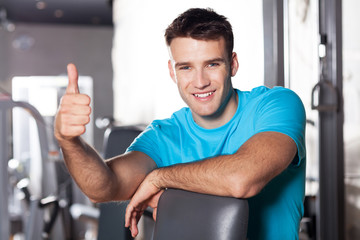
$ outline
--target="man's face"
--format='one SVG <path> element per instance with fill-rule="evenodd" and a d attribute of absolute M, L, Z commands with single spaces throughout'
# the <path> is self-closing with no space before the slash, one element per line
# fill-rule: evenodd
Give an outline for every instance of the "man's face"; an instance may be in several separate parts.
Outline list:
<path fill-rule="evenodd" d="M 222 118 L 224 114 L 232 114 L 231 117 L 236 111 L 237 104 L 228 104 L 232 98 L 233 90 L 231 82 L 231 77 L 235 75 L 238 67 L 237 57 L 235 53 L 229 58 L 226 51 L 224 39 L 203 41 L 205 40 L 197 40 L 190 38 L 176 38 L 171 41 L 170 50 L 171 60 L 169 60 L 169 68 L 171 77 L 177 85 L 182 98 L 192 111 L 193 116 L 195 121 L 203 119 L 211 119 Z"/>

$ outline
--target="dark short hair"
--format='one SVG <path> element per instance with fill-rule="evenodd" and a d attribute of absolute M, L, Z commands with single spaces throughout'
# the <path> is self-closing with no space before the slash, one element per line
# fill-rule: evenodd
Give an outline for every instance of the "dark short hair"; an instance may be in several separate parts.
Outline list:
<path fill-rule="evenodd" d="M 231 58 L 233 49 L 234 39 L 231 25 L 225 16 L 217 14 L 214 10 L 207 8 L 208 9 L 198 8 L 191 8 L 180 15 L 169 25 L 165 32 L 165 37 L 167 45 L 169 46 L 174 38 L 181 37 L 190 37 L 194 39 L 201 40 L 216 40 L 224 36 L 226 46 L 226 50 L 229 58 Z"/>

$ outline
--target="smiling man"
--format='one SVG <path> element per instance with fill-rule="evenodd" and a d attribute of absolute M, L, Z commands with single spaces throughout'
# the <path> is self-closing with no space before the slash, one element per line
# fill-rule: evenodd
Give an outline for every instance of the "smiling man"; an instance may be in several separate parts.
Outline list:
<path fill-rule="evenodd" d="M 225 49 L 226 44 L 224 37 L 219 37 L 215 40 L 198 40 L 187 37 L 177 37 L 171 41 L 169 48 L 171 59 L 168 63 L 170 74 L 172 78 L 177 85 L 182 98 L 191 110 L 194 120 L 200 125 L 204 125 L 205 128 L 211 128 L 223 125 L 230 120 L 236 111 L 237 105 L 237 97 L 231 83 L 231 77 L 236 74 L 238 67 L 238 63 L 236 53 L 228 53 Z"/>
<path fill-rule="evenodd" d="M 301 101 L 296 94 L 289 90 L 279 87 L 272 88 L 259 87 L 249 91 L 241 91 L 233 88 L 231 79 L 236 73 L 239 67 L 236 53 L 233 52 L 233 36 L 230 23 L 222 16 L 209 9 L 189 9 L 173 21 L 166 31 L 165 36 L 170 55 L 168 66 L 171 78 L 176 84 L 183 100 L 189 106 L 176 112 L 168 119 L 154 120 L 138 138 L 134 141 L 125 154 L 105 161 L 79 137 L 85 130 L 85 126 L 89 120 L 90 109 L 88 96 L 80 94 L 77 85 L 77 70 L 73 64 L 68 65 L 69 84 L 56 116 L 55 134 L 63 151 L 67 166 L 73 177 L 84 192 L 93 202 L 99 202 L 131 199 L 126 212 L 125 220 L 134 237 L 138 234 L 137 223 L 145 209 L 150 206 L 156 210 L 159 197 L 165 188 L 175 188 L 202 193 L 248 199 L 250 208 L 249 216 L 248 239 L 298 239 L 299 224 L 303 213 L 303 207 L 305 176 L 305 148 L 304 144 L 305 124 L 305 113 Z"/>

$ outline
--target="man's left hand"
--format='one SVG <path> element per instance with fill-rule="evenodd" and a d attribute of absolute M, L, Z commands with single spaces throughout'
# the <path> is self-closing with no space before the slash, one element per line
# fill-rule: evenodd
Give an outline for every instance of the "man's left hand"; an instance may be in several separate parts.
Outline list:
<path fill-rule="evenodd" d="M 129 227 L 133 237 L 137 236 L 139 231 L 137 225 L 142 215 L 147 207 L 153 208 L 153 217 L 156 221 L 156 217 L 158 202 L 160 197 L 163 192 L 163 190 L 155 184 L 153 174 L 150 173 L 144 180 L 139 187 L 133 196 L 127 207 L 125 215 L 125 227 Z"/>

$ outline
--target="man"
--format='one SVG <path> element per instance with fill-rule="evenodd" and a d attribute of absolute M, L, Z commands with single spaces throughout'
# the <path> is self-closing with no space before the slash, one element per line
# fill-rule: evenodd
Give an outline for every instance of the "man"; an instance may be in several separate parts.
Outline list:
<path fill-rule="evenodd" d="M 55 122 L 55 135 L 62 149 L 67 166 L 73 177 L 85 194 L 94 202 L 113 201 L 131 199 L 126 211 L 125 226 L 130 227 L 133 237 L 138 234 L 137 223 L 146 207 L 150 206 L 154 208 L 154 219 L 158 200 L 164 188 L 175 188 L 202 193 L 248 199 L 250 210 L 248 239 L 298 239 L 299 223 L 303 213 L 304 184 L 305 180 L 305 151 L 304 142 L 305 112 L 300 99 L 290 90 L 278 87 L 271 89 L 264 87 L 255 88 L 250 92 L 243 92 L 233 88 L 230 78 L 235 75 L 239 67 L 236 53 L 233 52 L 233 36 L 230 23 L 222 16 L 209 9 L 190 9 L 178 17 L 167 29 L 165 35 L 170 55 L 168 66 L 172 80 L 176 83 L 181 97 L 189 107 L 176 112 L 168 119 L 153 121 L 128 149 L 125 154 L 106 161 L 102 160 L 96 152 L 79 137 L 85 130 L 85 125 L 89 122 L 90 98 L 79 93 L 77 85 L 77 71 L 74 65 L 68 64 L 69 83 L 66 93 L 62 99 Z"/>

